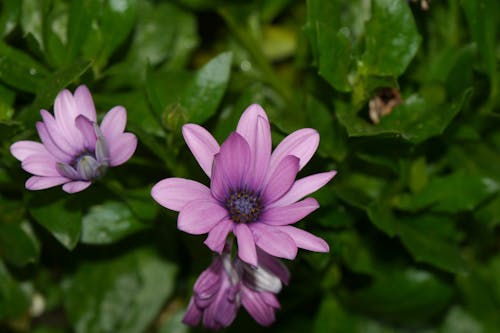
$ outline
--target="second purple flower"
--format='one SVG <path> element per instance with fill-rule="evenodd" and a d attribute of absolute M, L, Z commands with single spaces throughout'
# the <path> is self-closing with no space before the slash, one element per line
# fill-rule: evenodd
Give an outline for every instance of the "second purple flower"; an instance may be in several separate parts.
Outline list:
<path fill-rule="evenodd" d="M 41 142 L 24 140 L 14 143 L 10 148 L 12 155 L 22 162 L 22 168 L 33 175 L 26 182 L 26 188 L 30 190 L 40 190 L 64 184 L 62 189 L 66 192 L 73 193 L 84 190 L 95 180 L 101 177 L 108 168 L 120 165 L 127 161 L 134 153 L 137 145 L 137 137 L 131 133 L 124 133 L 127 117 L 125 108 L 121 106 L 114 107 L 105 115 L 100 125 L 97 124 L 96 111 L 92 97 L 86 86 L 82 85 L 76 89 L 74 96 L 69 90 L 63 90 L 57 95 L 54 106 L 54 116 L 46 110 L 41 110 L 42 121 L 36 125 Z"/>

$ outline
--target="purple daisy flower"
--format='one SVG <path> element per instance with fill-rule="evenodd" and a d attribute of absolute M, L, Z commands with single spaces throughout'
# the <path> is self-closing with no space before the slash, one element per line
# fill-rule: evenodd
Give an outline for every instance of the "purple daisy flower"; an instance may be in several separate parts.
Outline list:
<path fill-rule="evenodd" d="M 226 246 L 222 254 L 215 257 L 210 267 L 203 272 L 197 280 L 194 286 L 194 292 L 183 320 L 186 325 L 195 326 L 201 321 L 206 328 L 217 330 L 230 325 L 234 320 L 240 306 L 243 305 L 250 315 L 261 325 L 268 326 L 275 321 L 275 310 L 281 307 L 275 295 L 281 290 L 283 283 L 288 284 L 290 274 L 286 267 L 276 259 L 261 251 L 258 252 L 260 267 L 252 267 L 237 258 L 230 260 L 230 247 Z"/>
<path fill-rule="evenodd" d="M 232 133 L 220 147 L 210 133 L 200 126 L 193 124 L 184 125 L 183 130 L 184 139 L 202 168 L 211 179 L 210 188 L 198 182 L 181 178 L 168 178 L 161 181 L 154 186 L 151 193 L 154 199 L 166 208 L 180 212 L 178 219 L 178 228 L 190 234 L 208 234 L 205 244 L 215 252 L 221 253 L 229 233 L 233 232 L 237 239 L 239 257 L 244 261 L 254 266 L 258 266 L 257 247 L 274 256 L 290 259 L 295 258 L 298 247 L 312 251 L 329 252 L 328 244 L 324 240 L 290 225 L 297 222 L 319 207 L 318 202 L 312 198 L 301 199 L 322 187 L 334 177 L 336 170 L 309 176 L 295 181 L 296 175 L 311 158 L 319 145 L 319 134 L 313 129 L 306 128 L 295 131 L 284 139 L 271 154 L 272 149 L 270 125 L 265 111 L 258 105 L 254 104 L 247 108 L 239 120 L 236 132 Z"/>
<path fill-rule="evenodd" d="M 45 110 L 41 110 L 42 121 L 36 124 L 39 136 L 42 142 L 30 141 L 19 141 L 11 145 L 10 150 L 13 156 L 22 162 L 22 169 L 34 175 L 26 181 L 25 187 L 30 190 L 40 190 L 64 184 L 62 189 L 70 194 L 84 190 L 95 180 L 101 177 L 108 168 L 120 165 L 127 161 L 133 154 L 137 145 L 137 137 L 131 133 L 124 133 L 127 117 L 125 108 L 121 106 L 114 107 L 106 114 L 99 126 L 97 123 L 95 106 L 91 95 L 86 86 L 81 85 L 76 90 L 73 96 L 69 90 L 63 90 L 57 95 L 54 106 L 55 116 Z"/>

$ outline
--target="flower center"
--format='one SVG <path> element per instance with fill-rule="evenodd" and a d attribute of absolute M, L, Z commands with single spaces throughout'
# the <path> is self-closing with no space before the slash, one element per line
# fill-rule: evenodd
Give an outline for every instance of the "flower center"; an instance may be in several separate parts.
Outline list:
<path fill-rule="evenodd" d="M 249 223 L 254 222 L 258 219 L 260 215 L 262 210 L 261 206 L 260 197 L 252 191 L 244 190 L 240 191 L 233 191 L 230 195 L 226 200 L 225 204 L 227 209 L 229 210 L 229 214 L 232 220 L 237 223 Z"/>

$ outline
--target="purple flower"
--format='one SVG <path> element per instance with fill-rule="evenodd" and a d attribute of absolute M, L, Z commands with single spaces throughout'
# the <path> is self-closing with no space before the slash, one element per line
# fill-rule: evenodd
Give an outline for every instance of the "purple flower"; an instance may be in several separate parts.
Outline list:
<path fill-rule="evenodd" d="M 137 137 L 131 133 L 124 133 L 126 122 L 126 109 L 121 106 L 114 107 L 104 117 L 99 127 L 97 123 L 95 106 L 90 93 L 86 86 L 81 85 L 76 90 L 73 96 L 69 90 L 63 90 L 57 95 L 54 106 L 54 117 L 47 110 L 41 110 L 42 122 L 37 122 L 36 126 L 42 143 L 33 141 L 19 141 L 11 145 L 10 150 L 13 156 L 22 162 L 22 169 L 34 175 L 26 181 L 25 187 L 30 190 L 40 190 L 64 184 L 62 189 L 70 194 L 84 190 L 95 180 L 99 178 L 106 172 L 107 168 L 120 165 L 127 161 L 133 154 L 137 145 Z"/>
<path fill-rule="evenodd" d="M 275 295 L 281 291 L 282 284 L 288 284 L 290 278 L 290 274 L 287 268 L 279 261 L 273 257 L 258 249 L 258 255 L 259 267 L 251 266 L 237 258 L 234 259 L 234 265 L 240 274 L 241 283 L 240 284 L 240 296 L 242 305 L 247 311 L 260 325 L 267 326 L 271 325 L 275 320 L 275 310 L 280 309 L 280 304 Z"/>
<path fill-rule="evenodd" d="M 191 326 L 196 326 L 202 318 L 203 326 L 213 330 L 217 330 L 223 327 L 227 327 L 232 323 L 236 316 L 240 304 L 239 297 L 239 286 L 236 272 L 232 267 L 228 253 L 216 257 L 209 268 L 203 272 L 197 280 L 194 286 L 194 292 L 183 320 L 184 323 Z"/>
<path fill-rule="evenodd" d="M 186 325 L 195 326 L 201 321 L 206 328 L 217 330 L 230 325 L 234 320 L 241 304 L 260 325 L 268 326 L 275 321 L 275 310 L 281 307 L 275 295 L 280 291 L 283 283 L 288 283 L 290 276 L 288 270 L 281 262 L 261 251 L 258 252 L 260 266 L 256 268 L 245 263 L 237 258 L 230 260 L 230 249 L 227 245 L 221 255 L 216 256 L 210 267 L 203 272 L 197 280 L 194 286 L 194 292 L 183 320 Z"/>
<path fill-rule="evenodd" d="M 166 208 L 180 212 L 178 219 L 178 229 L 193 234 L 208 234 L 205 244 L 214 251 L 221 253 L 229 233 L 233 232 L 238 242 L 238 255 L 244 261 L 258 267 L 257 252 L 258 247 L 273 256 L 291 259 L 295 258 L 298 247 L 319 252 L 329 252 L 329 246 L 324 240 L 291 225 L 300 220 L 319 207 L 318 202 L 312 198 L 301 199 L 319 189 L 334 177 L 337 171 L 333 171 L 312 175 L 295 181 L 296 174 L 311 158 L 319 145 L 319 135 L 315 130 L 307 128 L 295 131 L 284 139 L 272 153 L 270 125 L 265 111 L 258 105 L 249 106 L 240 118 L 236 132 L 232 133 L 220 147 L 214 138 L 203 128 L 194 124 L 188 124 L 183 127 L 184 139 L 202 168 L 211 179 L 210 188 L 198 182 L 181 178 L 170 178 L 162 180 L 154 186 L 151 193 L 154 199 Z"/>

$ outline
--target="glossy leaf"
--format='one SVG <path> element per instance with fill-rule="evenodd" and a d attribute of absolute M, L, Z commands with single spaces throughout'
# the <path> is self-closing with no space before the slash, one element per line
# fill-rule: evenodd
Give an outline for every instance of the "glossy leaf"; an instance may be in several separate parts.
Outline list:
<path fill-rule="evenodd" d="M 425 262 L 450 272 L 465 272 L 467 268 L 462 254 L 458 246 L 461 235 L 456 229 L 452 220 L 434 215 L 427 215 L 403 218 L 396 218 L 391 211 L 381 203 L 375 202 L 368 207 L 368 215 L 373 224 L 393 238 L 397 234 L 404 245 L 412 255 L 417 262 Z"/>
<path fill-rule="evenodd" d="M 498 191 L 499 185 L 492 179 L 465 175 L 458 173 L 447 176 L 432 179 L 427 186 L 417 193 L 411 196 L 405 196 L 401 198 L 399 208 L 412 211 L 420 210 L 429 207 L 438 212 L 446 212 L 471 211 L 480 203 L 494 193 Z"/>
<path fill-rule="evenodd" d="M 408 269 L 400 271 L 396 271 L 389 273 L 382 277 L 377 278 L 371 286 L 351 293 L 344 293 L 343 298 L 351 305 L 370 315 L 392 322 L 402 323 L 408 325 L 416 321 L 428 320 L 445 309 L 451 301 L 453 296 L 453 289 L 426 270 Z"/>
<path fill-rule="evenodd" d="M 214 114 L 226 90 L 229 79 L 232 57 L 231 53 L 224 53 L 219 55 L 206 64 L 197 72 L 191 84 L 187 88 L 182 97 L 180 103 L 186 109 L 188 116 L 190 122 L 198 123 L 202 123 Z"/>
<path fill-rule="evenodd" d="M 44 227 L 63 245 L 68 249 L 71 250 L 76 246 L 80 237 L 81 229 L 81 211 L 77 200 L 71 198 L 54 192 L 58 190 L 62 192 L 60 189 L 53 189 L 50 194 L 38 194 L 34 195 L 29 206 L 29 211 L 33 218 Z"/>
<path fill-rule="evenodd" d="M 108 244 L 119 240 L 145 227 L 133 214 L 129 207 L 124 203 L 116 201 L 108 201 L 101 204 L 90 207 L 88 213 L 83 216 L 82 222 L 81 241 L 88 244 Z"/>
<path fill-rule="evenodd" d="M 417 52 L 421 39 L 418 33 L 413 16 L 406 2 L 402 1 L 382 0 L 374 0 L 372 3 L 372 15 L 370 19 L 366 24 L 365 49 L 362 59 L 363 63 L 368 73 L 377 75 L 398 76 L 403 73 Z"/>
<path fill-rule="evenodd" d="M 0 223 L 0 252 L 4 253 L 5 257 L 8 262 L 18 266 L 23 266 L 29 263 L 33 263 L 37 261 L 39 254 L 39 246 L 31 229 L 28 223 L 23 223 L 17 224 L 11 223 Z"/>
<path fill-rule="evenodd" d="M 5 36 L 12 32 L 12 30 L 16 27 L 19 15 L 21 11 L 21 2 L 14 0 L 7 0 L 2 2 L 2 11 L 0 15 L 0 36 Z"/>
<path fill-rule="evenodd" d="M 498 12 L 500 8 L 497 2 L 493 0 L 486 0 L 470 1 L 462 0 L 460 2 L 463 8 L 473 38 L 477 44 L 478 48 L 478 52 L 481 58 L 483 71 L 490 77 L 491 83 L 491 92 L 493 99 L 498 92 L 498 82 L 497 61 L 495 46 L 498 34 L 498 23 L 494 13 Z"/>
<path fill-rule="evenodd" d="M 43 79 L 47 77 L 48 73 L 44 67 L 25 53 L 0 42 L 0 79 L 7 84 L 19 89 L 30 92 L 34 92 L 43 85 Z"/>
<path fill-rule="evenodd" d="M 65 308 L 68 313 L 75 332 L 114 332 L 139 333 L 144 331 L 158 311 L 165 300 L 172 291 L 173 282 L 176 272 L 175 266 L 163 260 L 147 250 L 138 250 L 122 256 L 98 262 L 83 263 L 68 282 L 65 289 Z M 88 292 L 86 286 L 93 285 L 92 293 Z"/>
<path fill-rule="evenodd" d="M 441 134 L 446 128 L 452 120 L 463 107 L 472 90 L 468 90 L 463 93 L 462 97 L 449 105 L 444 106 L 446 108 L 444 112 L 438 112 L 437 109 L 443 106 L 430 106 L 421 96 L 415 95 L 406 98 L 403 104 L 397 107 L 388 115 L 382 118 L 380 123 L 376 125 L 372 125 L 362 118 L 354 108 L 340 102 L 336 104 L 337 115 L 339 120 L 346 129 L 350 136 L 369 136 L 382 135 L 394 137 L 401 137 L 415 143 L 419 143 L 431 137 Z M 364 112 L 368 113 L 368 110 L 364 109 L 359 112 Z"/>
<path fill-rule="evenodd" d="M 28 310 L 30 303 L 29 295 L 15 279 L 10 275 L 2 261 L 0 261 L 0 320 L 15 319 L 21 317 L 23 313 Z"/>

